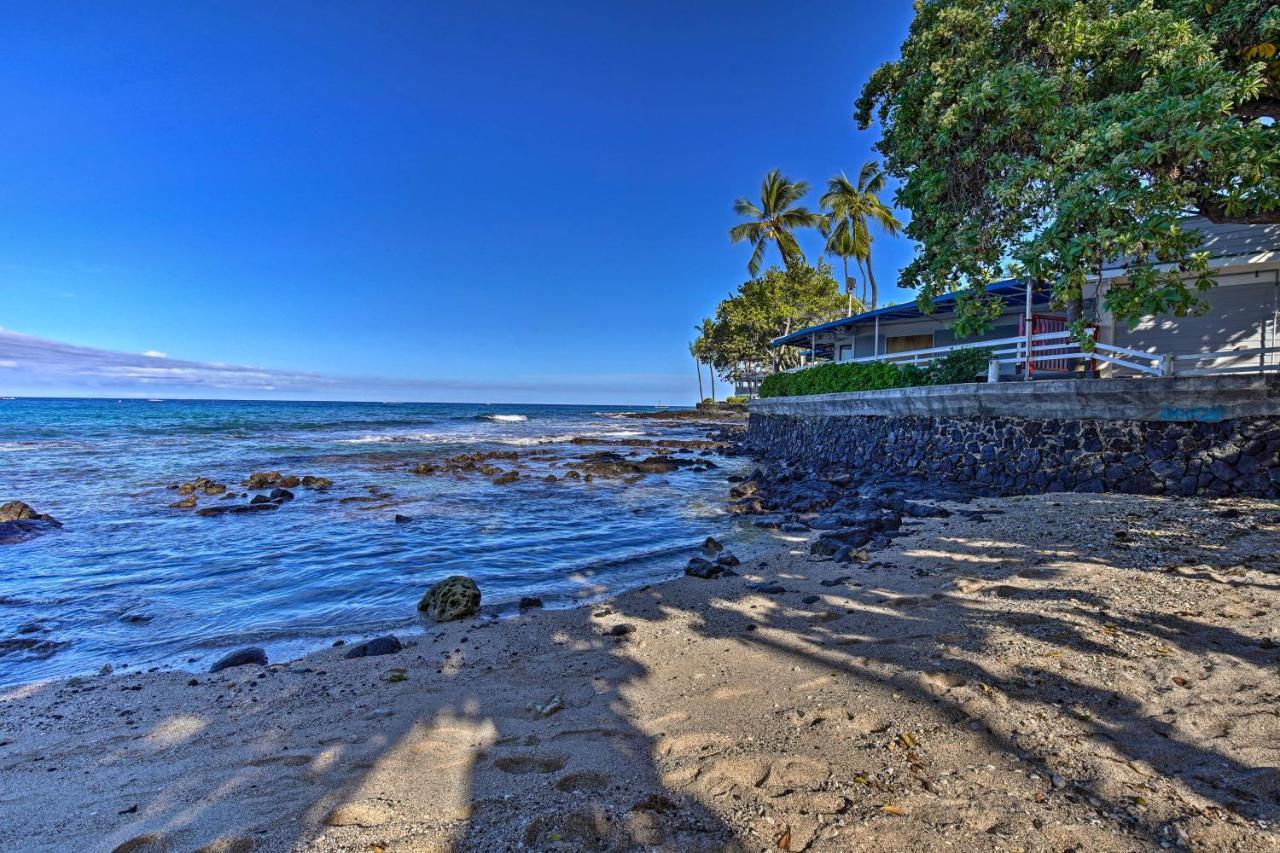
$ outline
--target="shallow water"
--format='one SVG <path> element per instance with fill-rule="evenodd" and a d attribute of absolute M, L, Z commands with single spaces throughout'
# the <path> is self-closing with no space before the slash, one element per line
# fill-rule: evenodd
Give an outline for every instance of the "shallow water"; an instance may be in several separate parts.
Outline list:
<path fill-rule="evenodd" d="M 673 574 L 692 546 L 710 533 L 751 538 L 750 528 L 732 526 L 724 512 L 725 476 L 746 463 L 715 456 L 718 471 L 648 476 L 632 486 L 613 481 L 544 483 L 534 478 L 499 487 L 480 477 L 418 476 L 408 470 L 416 463 L 481 449 L 547 450 L 556 458 L 524 463 L 531 474 L 557 473 L 562 459 L 602 449 L 568 439 L 701 438 L 705 431 L 667 422 L 619 418 L 620 407 L 20 399 L 0 401 L 0 502 L 18 498 L 64 522 L 64 527 L 24 542 L 0 546 L 0 639 L 37 638 L 42 648 L 0 651 L 0 685 L 92 671 L 101 665 L 201 667 L 227 648 L 250 643 L 264 645 L 275 660 L 332 642 L 418 625 L 415 603 L 432 581 L 459 572 L 477 579 L 488 605 L 512 604 L 524 595 L 538 595 L 555 607 Z M 330 477 L 336 485 L 324 493 L 295 488 L 297 498 L 277 511 L 207 518 L 167 506 L 178 497 L 167 485 L 205 475 L 236 489 L 250 472 L 265 470 Z M 407 525 L 394 523 L 395 513 L 413 518 Z"/>

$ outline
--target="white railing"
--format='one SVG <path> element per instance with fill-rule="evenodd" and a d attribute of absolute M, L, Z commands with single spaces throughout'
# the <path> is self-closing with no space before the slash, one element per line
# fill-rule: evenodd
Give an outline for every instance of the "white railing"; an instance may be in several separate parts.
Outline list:
<path fill-rule="evenodd" d="M 1240 350 L 1232 350 L 1176 356 L 1146 352 L 1094 341 L 1091 350 L 1086 350 L 1066 331 L 1038 333 L 1032 337 L 1030 362 L 1034 364 L 1043 362 L 1086 361 L 1149 376 L 1184 375 L 1209 375 L 1280 370 L 1280 358 L 1269 361 L 1267 356 L 1280 353 L 1280 346 Z M 976 348 L 991 349 L 993 359 L 1001 364 L 1024 365 L 1028 363 L 1026 336 L 1013 337 L 844 359 L 840 363 L 862 363 L 878 361 L 899 364 L 923 365 L 957 350 Z M 1257 363 L 1193 367 L 1195 363 L 1213 360 L 1251 358 L 1257 355 Z M 782 372 L 795 372 L 815 365 L 811 363 L 787 369 Z"/>
<path fill-rule="evenodd" d="M 1246 373 L 1270 371 L 1280 371 L 1280 346 L 1265 347 L 1231 350 L 1222 350 L 1213 352 L 1171 356 L 1174 372 L 1178 375 L 1214 375 L 1226 373 Z M 1245 363 L 1239 363 L 1196 367 L 1198 363 L 1205 361 L 1245 359 Z M 1185 369 L 1182 364 L 1189 365 Z"/>

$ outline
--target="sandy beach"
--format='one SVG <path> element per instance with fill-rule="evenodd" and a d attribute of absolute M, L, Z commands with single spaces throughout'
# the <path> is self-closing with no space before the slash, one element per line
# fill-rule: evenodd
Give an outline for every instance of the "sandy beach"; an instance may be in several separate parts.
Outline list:
<path fill-rule="evenodd" d="M 5 849 L 135 851 L 362 850 L 897 850 L 933 847 L 1015 850 L 1280 850 L 1280 738 L 1277 607 L 1280 602 L 1280 514 L 1273 502 L 1148 499 L 1100 494 L 977 500 L 950 517 L 910 521 L 908 533 L 864 562 L 841 564 L 809 557 L 805 541 L 742 564 L 738 577 L 704 580 L 687 577 L 627 593 L 598 606 L 440 625 L 386 656 L 345 661 L 343 646 L 287 664 L 232 668 L 215 675 L 170 672 L 75 679 L 6 690 L 0 700 L 0 846 Z M 773 581 L 784 593 L 752 588 Z"/>

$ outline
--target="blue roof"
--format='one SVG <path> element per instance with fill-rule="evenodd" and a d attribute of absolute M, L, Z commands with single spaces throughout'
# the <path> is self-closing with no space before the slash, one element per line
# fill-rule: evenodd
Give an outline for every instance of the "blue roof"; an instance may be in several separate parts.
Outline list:
<path fill-rule="evenodd" d="M 770 348 L 795 343 L 809 344 L 813 334 L 844 328 L 851 328 L 876 319 L 889 320 L 921 318 L 925 316 L 915 301 L 884 307 L 819 325 L 805 328 L 771 341 Z M 986 291 L 1002 297 L 1006 305 L 1012 305 L 1025 298 L 1026 286 L 1021 279 L 1007 279 L 987 286 Z M 942 307 L 956 300 L 957 292 L 934 297 L 934 307 Z M 1049 300 L 1049 292 L 1046 287 L 1034 295 L 1034 302 L 1042 304 Z"/>

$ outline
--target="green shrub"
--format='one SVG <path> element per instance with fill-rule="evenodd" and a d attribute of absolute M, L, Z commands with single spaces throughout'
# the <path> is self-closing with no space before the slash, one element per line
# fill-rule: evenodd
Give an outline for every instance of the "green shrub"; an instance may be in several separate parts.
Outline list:
<path fill-rule="evenodd" d="M 972 347 L 954 351 L 922 368 L 913 365 L 884 362 L 856 362 L 828 363 L 789 373 L 776 373 L 765 378 L 760 389 L 760 397 L 799 396 L 981 381 L 985 378 L 991 350 Z"/>
<path fill-rule="evenodd" d="M 744 406 L 749 402 L 750 398 L 745 395 L 732 395 L 725 398 L 724 403 L 730 406 Z"/>
<path fill-rule="evenodd" d="M 967 383 L 985 381 L 992 352 L 990 348 L 974 347 L 966 347 L 948 352 L 944 357 L 932 361 L 928 366 L 930 384 L 939 385 Z"/>

